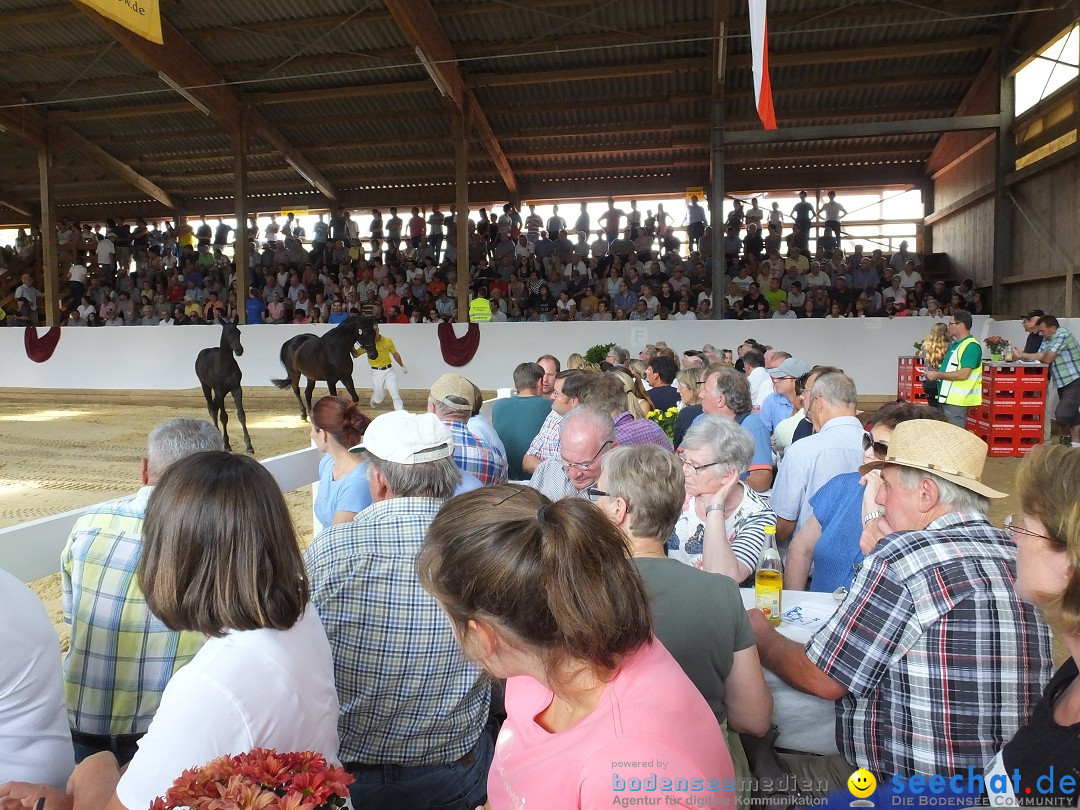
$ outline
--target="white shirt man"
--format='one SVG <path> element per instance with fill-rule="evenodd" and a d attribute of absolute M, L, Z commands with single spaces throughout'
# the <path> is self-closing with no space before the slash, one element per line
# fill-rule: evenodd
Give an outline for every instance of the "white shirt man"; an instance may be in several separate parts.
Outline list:
<path fill-rule="evenodd" d="M 915 286 L 915 284 L 923 280 L 920 273 L 915 268 L 914 261 L 909 260 L 905 265 L 898 275 L 900 279 L 900 286 L 906 291 L 912 290 Z"/>

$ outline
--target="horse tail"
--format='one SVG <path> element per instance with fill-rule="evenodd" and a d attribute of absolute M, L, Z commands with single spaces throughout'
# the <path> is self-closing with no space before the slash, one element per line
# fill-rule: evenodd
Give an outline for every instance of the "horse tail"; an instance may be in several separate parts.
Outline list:
<path fill-rule="evenodd" d="M 279 358 L 287 373 L 291 376 L 293 372 L 291 361 L 292 348 L 295 338 L 283 342 L 280 351 Z M 280 389 L 286 389 L 292 385 L 291 379 L 288 377 L 283 379 L 271 379 L 271 383 Z"/>

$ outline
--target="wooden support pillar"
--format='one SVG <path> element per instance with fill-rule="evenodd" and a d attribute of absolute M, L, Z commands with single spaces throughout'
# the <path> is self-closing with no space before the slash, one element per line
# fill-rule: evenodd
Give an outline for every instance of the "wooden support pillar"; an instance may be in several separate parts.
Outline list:
<path fill-rule="evenodd" d="M 712 286 L 712 319 L 721 319 L 725 308 L 723 302 L 727 287 L 726 263 L 723 251 L 723 203 L 725 191 L 724 174 L 724 135 L 725 115 L 724 102 L 722 98 L 712 101 L 711 173 L 711 182 L 709 190 L 709 222 L 713 229 Z"/>
<path fill-rule="evenodd" d="M 1015 138 L 1012 130 L 1015 113 L 1015 81 L 1008 68 L 1009 49 L 1003 47 L 999 51 L 998 75 L 999 79 L 999 125 L 997 131 L 994 206 L 993 262 L 992 273 L 992 311 L 1003 315 L 1008 309 L 1006 289 L 1002 282 L 1013 263 L 1013 205 L 1008 192 L 1007 177 L 1015 168 Z"/>
<path fill-rule="evenodd" d="M 925 223 L 925 219 L 933 214 L 935 209 L 934 194 L 935 181 L 931 178 L 927 178 L 920 186 L 924 213 L 924 222 L 918 226 L 916 245 L 916 254 L 925 256 L 933 252 L 933 225 Z"/>
<path fill-rule="evenodd" d="M 246 324 L 246 301 L 248 296 L 249 278 L 249 245 L 246 233 L 246 223 L 247 153 L 248 149 L 246 121 L 246 115 L 242 114 L 239 131 L 232 139 L 234 164 L 233 178 L 234 207 L 237 224 L 235 232 L 234 252 L 235 274 L 234 285 L 237 302 L 237 313 L 240 324 Z"/>
<path fill-rule="evenodd" d="M 60 322 L 60 302 L 56 206 L 52 180 L 52 155 L 50 147 L 50 139 L 46 133 L 45 144 L 38 149 L 39 182 L 40 186 L 42 271 L 44 296 L 39 302 L 39 306 L 43 306 L 46 326 L 58 326 Z"/>
<path fill-rule="evenodd" d="M 468 127 L 464 113 L 454 112 L 452 119 L 452 135 L 455 151 L 455 181 L 457 213 L 455 217 L 455 226 L 457 233 L 457 280 L 456 284 L 457 300 L 457 323 L 468 323 L 470 274 L 468 230 L 469 208 L 468 177 Z"/>

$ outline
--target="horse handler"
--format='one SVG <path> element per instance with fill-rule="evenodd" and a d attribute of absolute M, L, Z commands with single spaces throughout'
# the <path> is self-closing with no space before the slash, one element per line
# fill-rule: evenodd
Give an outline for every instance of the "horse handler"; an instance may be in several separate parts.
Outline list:
<path fill-rule="evenodd" d="M 378 355 L 373 359 L 368 359 L 372 372 L 373 383 L 370 404 L 374 407 L 381 404 L 384 398 L 384 391 L 389 391 L 395 410 L 404 410 L 404 405 L 399 392 L 398 384 L 391 357 L 401 368 L 403 373 L 408 374 L 407 370 L 392 340 L 380 334 L 379 324 L 373 324 L 376 340 L 375 347 Z M 366 354 L 366 350 L 358 347 L 352 352 L 357 358 L 362 354 Z"/>

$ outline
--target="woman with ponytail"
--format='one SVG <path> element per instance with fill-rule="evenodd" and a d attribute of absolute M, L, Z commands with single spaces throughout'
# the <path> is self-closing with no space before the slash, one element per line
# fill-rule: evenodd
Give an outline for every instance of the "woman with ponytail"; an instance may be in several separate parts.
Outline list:
<path fill-rule="evenodd" d="M 1020 465 L 1016 476 L 1022 512 L 1005 519 L 1017 548 L 1015 592 L 1024 600 L 1036 606 L 1054 631 L 1055 637 L 1069 654 L 1047 686 L 1028 723 L 1020 728 L 989 766 L 986 773 L 1009 773 L 1003 785 L 1016 785 L 1017 791 L 1039 784 L 1039 800 L 1046 806 L 1076 806 L 1076 790 L 1057 778 L 1045 779 L 1045 774 L 1075 777 L 1080 773 L 1080 682 L 1077 671 L 1080 658 L 1080 449 L 1046 444 L 1034 447 Z M 1020 773 L 1020 782 L 1012 781 L 1014 772 Z M 1047 783 L 1050 792 L 1042 792 Z"/>
<path fill-rule="evenodd" d="M 532 488 L 505 484 L 470 492 L 448 501 L 431 524 L 416 564 L 420 581 L 447 613 L 463 651 L 495 678 L 506 678 L 506 714 L 487 782 L 490 810 L 524 807 L 610 808 L 615 800 L 654 799 L 669 806 L 698 807 L 733 800 L 733 769 L 723 734 L 707 703 L 666 649 L 653 638 L 649 598 L 622 534 L 591 501 L 573 498 L 552 502 Z"/>
<path fill-rule="evenodd" d="M 371 504 L 371 496 L 366 477 L 366 467 L 359 456 L 350 453 L 350 448 L 359 444 L 370 421 L 350 400 L 337 396 L 325 396 L 312 407 L 310 417 L 312 442 L 324 455 L 319 468 L 319 490 L 313 505 L 316 518 L 323 527 L 351 521 L 357 513 Z"/>

